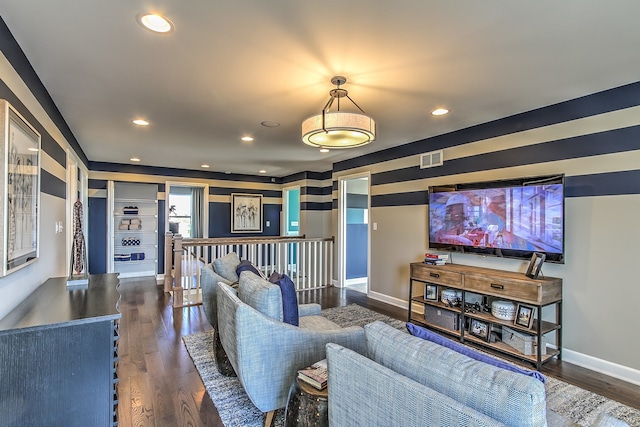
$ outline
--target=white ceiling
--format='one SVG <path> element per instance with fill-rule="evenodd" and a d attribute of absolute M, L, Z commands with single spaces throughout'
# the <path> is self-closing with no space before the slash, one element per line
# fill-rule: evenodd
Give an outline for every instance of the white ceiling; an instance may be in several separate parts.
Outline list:
<path fill-rule="evenodd" d="M 483 0 L 343 0 L 223 0 L 219 1 L 133 0 L 1 0 L 0 15 L 17 40 L 88 157 L 92 161 L 131 163 L 130 156 L 141 157 L 141 164 L 198 170 L 203 162 L 212 165 L 209 170 L 253 174 L 264 168 L 269 176 L 282 176 L 301 171 L 328 171 L 336 161 L 406 143 L 640 80 L 640 0 Z M 306 118 L 319 112 L 329 98 L 331 76 L 346 75 L 349 94 L 378 124 L 378 139 L 367 147 L 322 154 L 300 142 L 300 124 Z M 177 28 L 171 35 L 160 35 L 141 28 L 135 15 L 148 11 L 159 12 L 172 20 Z M 134 126 L 130 120 L 142 116 L 152 123 L 147 129 Z M 433 117 L 428 112 L 442 106 L 452 110 L 448 116 Z M 269 129 L 260 125 L 261 121 L 278 121 L 282 126 Z M 251 144 L 239 141 L 245 133 L 256 138 Z"/>

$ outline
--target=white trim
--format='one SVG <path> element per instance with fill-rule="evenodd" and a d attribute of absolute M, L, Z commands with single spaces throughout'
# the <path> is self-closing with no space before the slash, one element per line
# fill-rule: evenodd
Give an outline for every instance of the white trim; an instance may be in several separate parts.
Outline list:
<path fill-rule="evenodd" d="M 567 349 L 562 349 L 562 360 L 609 376 L 640 386 L 640 370 L 632 368 L 608 361 Z"/>
<path fill-rule="evenodd" d="M 375 300 L 387 303 L 388 304 L 405 309 L 409 308 L 406 300 L 401 299 L 389 296 L 384 294 L 369 290 L 368 297 Z"/>

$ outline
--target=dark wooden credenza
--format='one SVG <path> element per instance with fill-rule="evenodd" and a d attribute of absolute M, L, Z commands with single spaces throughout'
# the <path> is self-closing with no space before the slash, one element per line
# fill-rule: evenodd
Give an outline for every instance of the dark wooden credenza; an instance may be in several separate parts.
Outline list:
<path fill-rule="evenodd" d="M 117 274 L 92 275 L 86 288 L 66 288 L 66 278 L 53 278 L 48 280 L 4 318 L 0 320 L 0 426 L 117 426 L 117 365 L 118 325 L 121 315 L 118 310 L 120 295 L 117 289 L 119 282 Z"/>

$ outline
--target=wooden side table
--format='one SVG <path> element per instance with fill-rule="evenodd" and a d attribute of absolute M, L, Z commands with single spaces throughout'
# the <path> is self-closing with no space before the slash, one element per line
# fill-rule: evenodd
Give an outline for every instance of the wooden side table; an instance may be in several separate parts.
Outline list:
<path fill-rule="evenodd" d="M 285 415 L 285 427 L 328 427 L 328 388 L 319 390 L 301 380 L 296 377 L 290 389 Z"/>

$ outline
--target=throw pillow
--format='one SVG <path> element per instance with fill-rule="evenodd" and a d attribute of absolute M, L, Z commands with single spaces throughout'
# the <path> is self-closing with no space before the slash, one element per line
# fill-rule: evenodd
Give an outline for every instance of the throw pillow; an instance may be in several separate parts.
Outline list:
<path fill-rule="evenodd" d="M 278 285 L 282 294 L 283 314 L 283 322 L 296 326 L 299 326 L 299 312 L 297 294 L 293 281 L 285 274 L 280 274 L 276 272 L 273 272 L 269 279 L 270 282 Z"/>
<path fill-rule="evenodd" d="M 262 272 L 252 263 L 248 260 L 242 260 L 238 265 L 236 268 L 236 273 L 239 277 L 242 272 L 245 271 L 250 271 L 255 274 L 265 279 L 267 279 L 266 278 Z"/>
<path fill-rule="evenodd" d="M 267 316 L 279 321 L 283 320 L 282 298 L 280 290 L 278 286 L 248 271 L 241 272 L 238 288 L 238 298 L 243 302 Z"/>
<path fill-rule="evenodd" d="M 501 368 L 532 377 L 546 384 L 546 377 L 538 371 L 524 369 L 488 355 L 474 350 L 462 344 L 449 339 L 437 333 L 411 323 L 407 323 L 406 327 L 410 334 L 417 337 L 430 341 L 479 361 Z"/>
<path fill-rule="evenodd" d="M 236 272 L 236 269 L 240 261 L 238 256 L 234 251 L 213 261 L 214 271 L 221 276 L 228 280 L 232 282 L 237 282 L 239 278 Z"/>

